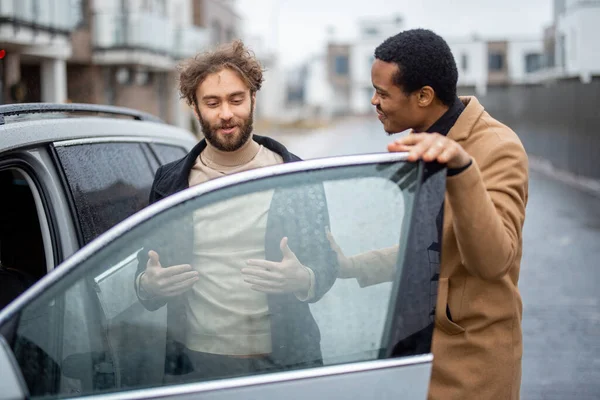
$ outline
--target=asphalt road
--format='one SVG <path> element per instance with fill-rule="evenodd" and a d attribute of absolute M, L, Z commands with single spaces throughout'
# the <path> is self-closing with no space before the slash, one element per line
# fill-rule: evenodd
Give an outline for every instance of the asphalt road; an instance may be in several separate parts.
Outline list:
<path fill-rule="evenodd" d="M 533 170 L 530 175 L 530 195 L 524 232 L 524 252 L 519 285 L 524 304 L 523 330 L 524 346 L 522 398 L 535 400 L 600 399 L 600 263 L 600 198 Z M 286 144 L 291 151 L 306 159 L 334 155 L 382 152 L 392 139 L 387 136 L 376 119 L 355 118 L 342 121 L 330 127 L 311 131 L 264 132 Z"/>

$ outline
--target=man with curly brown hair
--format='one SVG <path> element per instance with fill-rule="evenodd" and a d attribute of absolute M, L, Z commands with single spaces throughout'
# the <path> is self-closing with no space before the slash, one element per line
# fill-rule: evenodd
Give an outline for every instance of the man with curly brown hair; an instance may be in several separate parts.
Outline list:
<path fill-rule="evenodd" d="M 267 191 L 228 201 L 228 206 L 206 212 L 196 211 L 191 221 L 180 228 L 181 246 L 175 249 L 160 245 L 160 239 L 140 252 L 135 285 L 140 302 L 150 311 L 167 305 L 169 335 L 165 374 L 195 380 L 245 375 L 273 369 L 281 370 L 322 364 L 319 330 L 307 304 L 317 301 L 331 288 L 337 276 L 337 260 L 326 238 L 328 215 L 323 186 L 299 189 Z M 180 93 L 195 112 L 205 137 L 184 158 L 162 166 L 157 170 L 150 197 L 150 204 L 192 186 L 223 176 L 252 169 L 301 160 L 275 140 L 253 134 L 253 115 L 257 93 L 263 82 L 262 66 L 240 40 L 212 51 L 200 54 L 183 65 L 180 74 Z M 308 228 L 315 235 L 301 235 Z"/>

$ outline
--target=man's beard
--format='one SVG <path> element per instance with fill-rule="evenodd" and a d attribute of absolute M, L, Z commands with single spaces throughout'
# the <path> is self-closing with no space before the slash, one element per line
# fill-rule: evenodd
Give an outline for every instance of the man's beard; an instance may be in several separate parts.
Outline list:
<path fill-rule="evenodd" d="M 228 123 L 221 123 L 217 125 L 211 126 L 210 123 L 204 120 L 198 111 L 199 120 L 203 134 L 208 143 L 218 150 L 228 152 L 232 152 L 241 148 L 249 139 L 253 130 L 253 114 L 252 111 L 246 119 L 238 119 L 234 118 Z M 237 127 L 239 131 L 238 133 L 229 135 L 218 135 L 218 129 L 227 129 L 233 127 Z M 251 103 L 251 110 L 253 108 Z"/>

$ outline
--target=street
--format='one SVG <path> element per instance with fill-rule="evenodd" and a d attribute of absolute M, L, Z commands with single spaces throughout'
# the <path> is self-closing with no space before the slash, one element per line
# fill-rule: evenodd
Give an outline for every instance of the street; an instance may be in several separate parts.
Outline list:
<path fill-rule="evenodd" d="M 535 400 L 594 399 L 600 398 L 600 293 L 596 283 L 600 281 L 600 264 L 597 260 L 597 253 L 600 249 L 600 198 L 572 187 L 533 170 L 530 174 L 529 200 L 524 231 L 524 251 L 519 285 L 524 305 L 523 327 L 524 343 L 522 398 Z M 259 132 L 273 137 L 285 144 L 293 152 L 304 159 L 336 155 L 379 152 L 386 151 L 386 144 L 393 140 L 386 135 L 376 117 L 347 119 L 330 127 L 307 132 Z"/>

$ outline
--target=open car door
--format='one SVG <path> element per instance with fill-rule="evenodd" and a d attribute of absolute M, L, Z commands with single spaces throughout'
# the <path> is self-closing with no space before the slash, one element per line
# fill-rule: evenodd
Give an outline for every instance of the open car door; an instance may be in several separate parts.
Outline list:
<path fill-rule="evenodd" d="M 134 399 L 161 398 L 231 399 L 235 398 L 294 399 L 338 397 L 348 399 L 426 399 L 432 364 L 431 344 L 437 299 L 446 170 L 437 164 L 407 162 L 405 153 L 387 153 L 312 160 L 264 168 L 220 178 L 172 195 L 132 216 L 87 245 L 0 313 L 0 332 L 6 345 L 0 347 L 2 371 L 0 399 L 41 397 Z M 207 268 L 216 248 L 220 258 L 233 261 L 249 256 L 248 249 L 265 248 L 262 256 L 276 263 L 283 257 L 279 242 L 285 237 L 298 260 L 312 272 L 309 293 L 264 294 L 267 318 L 244 325 L 227 326 L 228 315 L 201 305 L 208 299 L 242 308 L 250 286 L 244 287 L 244 274 L 234 268 Z M 139 298 L 135 284 L 137 272 L 144 270 L 144 255 L 151 249 L 158 251 L 163 267 L 187 261 L 200 272 L 201 280 L 189 293 L 169 299 Z M 271 329 L 257 341 L 268 348 L 268 368 L 249 368 L 237 373 L 220 373 L 217 365 L 194 363 L 192 346 L 205 346 L 207 341 L 195 341 L 197 332 L 221 327 L 209 341 L 220 355 L 230 356 L 240 344 L 239 337 L 249 338 L 248 331 L 262 327 Z M 180 352 L 176 362 L 171 356 L 174 349 Z M 259 233 L 231 236 L 238 231 Z M 183 334 L 173 342 L 175 331 Z"/>

